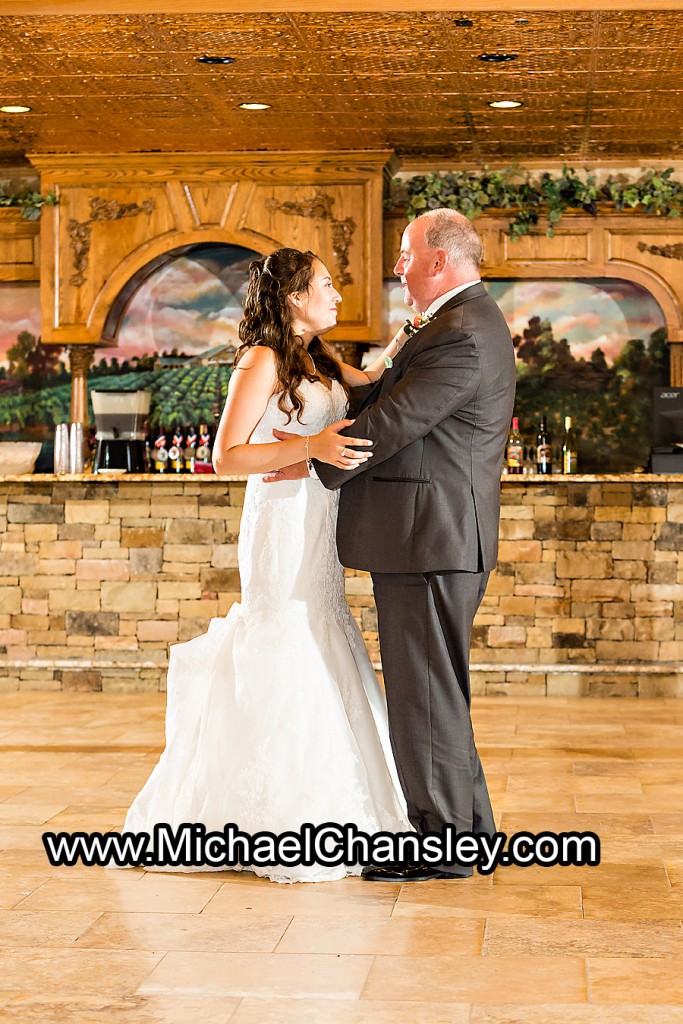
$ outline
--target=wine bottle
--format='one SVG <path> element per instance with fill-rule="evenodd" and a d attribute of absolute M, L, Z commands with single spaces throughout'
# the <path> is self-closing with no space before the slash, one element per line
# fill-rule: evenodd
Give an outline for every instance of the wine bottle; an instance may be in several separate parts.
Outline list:
<path fill-rule="evenodd" d="M 512 422 L 512 426 L 508 438 L 506 448 L 506 465 L 508 474 L 523 474 L 524 451 L 523 440 L 519 430 L 519 421 L 518 417 L 513 417 Z"/>
<path fill-rule="evenodd" d="M 201 423 L 199 433 L 199 445 L 196 450 L 195 463 L 195 472 L 212 472 L 211 455 L 211 432 L 209 426 L 205 423 Z"/>
<path fill-rule="evenodd" d="M 565 435 L 562 447 L 562 471 L 566 474 L 572 474 L 577 472 L 578 460 L 578 452 L 572 431 L 572 417 L 566 415 L 564 420 L 565 430 Z"/>
<path fill-rule="evenodd" d="M 536 466 L 538 474 L 552 474 L 552 441 L 551 436 L 547 428 L 546 417 L 543 414 L 536 440 Z"/>
<path fill-rule="evenodd" d="M 167 448 L 167 437 L 162 427 L 154 443 L 154 451 L 152 456 L 155 472 L 163 473 L 166 471 L 169 454 Z"/>
<path fill-rule="evenodd" d="M 195 466 L 197 443 L 197 435 L 193 425 L 189 427 L 185 442 L 186 446 L 184 451 L 185 471 L 193 474 L 195 470 Z"/>
<path fill-rule="evenodd" d="M 172 440 L 172 445 L 168 452 L 170 465 L 172 470 L 177 473 L 182 472 L 184 463 L 183 456 L 183 435 L 181 426 L 177 425 L 174 432 Z"/>

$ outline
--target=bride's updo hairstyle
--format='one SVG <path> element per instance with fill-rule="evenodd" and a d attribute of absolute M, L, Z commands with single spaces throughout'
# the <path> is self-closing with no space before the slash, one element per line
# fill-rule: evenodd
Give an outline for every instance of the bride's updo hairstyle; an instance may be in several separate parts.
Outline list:
<path fill-rule="evenodd" d="M 235 366 L 246 350 L 257 345 L 271 348 L 275 353 L 279 394 L 278 407 L 291 418 L 295 411 L 300 422 L 305 403 L 297 390 L 302 379 L 317 380 L 307 369 L 302 343 L 291 330 L 296 311 L 287 300 L 287 295 L 309 291 L 314 273 L 314 262 L 319 259 L 312 251 L 302 251 L 292 248 L 282 248 L 261 259 L 254 260 L 249 267 L 249 281 L 243 317 L 239 325 L 239 337 L 242 343 L 235 358 Z M 317 369 L 329 379 L 343 383 L 339 364 L 329 353 L 318 336 L 311 341 L 308 349 Z"/>

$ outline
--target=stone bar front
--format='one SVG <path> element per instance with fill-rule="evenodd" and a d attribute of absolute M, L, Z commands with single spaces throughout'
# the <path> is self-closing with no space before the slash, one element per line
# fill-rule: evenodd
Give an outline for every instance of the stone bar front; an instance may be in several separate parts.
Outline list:
<path fill-rule="evenodd" d="M 0 479 L 0 689 L 163 690 L 169 644 L 204 633 L 212 617 L 225 615 L 238 596 L 237 543 L 245 480 L 222 477 L 60 477 L 37 475 Z M 683 477 L 630 475 L 615 477 L 529 477 L 503 480 L 500 559 L 474 626 L 471 686 L 476 693 L 523 695 L 604 695 L 683 696 L 683 563 Z M 371 581 L 365 572 L 347 572 L 347 597 L 378 668 L 379 656 Z"/>

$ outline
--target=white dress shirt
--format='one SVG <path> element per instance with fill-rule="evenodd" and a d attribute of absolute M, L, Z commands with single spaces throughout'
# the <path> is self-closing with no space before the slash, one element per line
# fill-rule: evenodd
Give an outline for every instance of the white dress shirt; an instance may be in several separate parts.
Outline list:
<path fill-rule="evenodd" d="M 481 279 L 474 279 L 446 292 L 441 295 L 431 303 L 427 310 L 421 315 L 426 316 L 433 316 L 441 306 L 461 292 L 470 287 L 476 284 L 481 283 Z"/>

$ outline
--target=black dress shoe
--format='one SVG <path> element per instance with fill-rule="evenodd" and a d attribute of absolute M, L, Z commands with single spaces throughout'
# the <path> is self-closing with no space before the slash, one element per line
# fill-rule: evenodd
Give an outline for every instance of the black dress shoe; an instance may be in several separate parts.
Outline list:
<path fill-rule="evenodd" d="M 471 877 L 471 874 L 446 872 L 428 865 L 416 864 L 388 864 L 381 866 L 369 866 L 363 869 L 362 876 L 363 880 L 373 881 L 396 882 L 401 883 L 442 879 L 453 879 Z"/>

